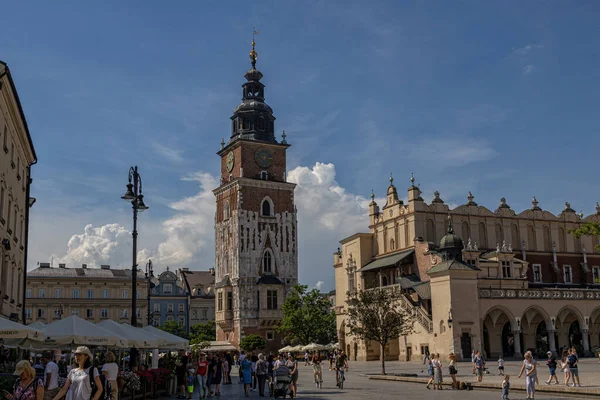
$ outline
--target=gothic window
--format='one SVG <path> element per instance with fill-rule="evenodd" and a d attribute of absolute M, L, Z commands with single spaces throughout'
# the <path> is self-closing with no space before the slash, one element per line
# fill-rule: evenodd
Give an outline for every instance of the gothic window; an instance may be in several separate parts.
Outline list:
<path fill-rule="evenodd" d="M 531 251 L 535 251 L 537 250 L 536 241 L 535 229 L 532 225 L 528 225 L 527 230 L 528 250 Z"/>
<path fill-rule="evenodd" d="M 266 249 L 264 254 L 262 263 L 263 267 L 263 273 L 272 273 L 272 256 L 271 251 L 270 249 Z"/>
<path fill-rule="evenodd" d="M 409 231 L 408 220 L 405 220 L 404 226 L 405 240 L 405 247 L 407 247 L 410 245 L 409 240 Z"/>
<path fill-rule="evenodd" d="M 544 251 L 551 252 L 552 250 L 552 243 L 550 235 L 550 230 L 548 226 L 544 226 L 543 229 L 544 250 Z"/>
<path fill-rule="evenodd" d="M 434 222 L 432 219 L 428 219 L 426 225 L 426 229 L 427 241 L 436 242 L 435 233 L 435 229 Z"/>
<path fill-rule="evenodd" d="M 480 222 L 479 225 L 479 236 L 480 248 L 484 249 L 488 248 L 488 243 L 487 239 L 486 226 L 484 222 Z"/>
<path fill-rule="evenodd" d="M 395 249 L 395 242 L 393 238 L 391 239 L 390 240 L 390 251 L 394 251 Z"/>
<path fill-rule="evenodd" d="M 503 261 L 501 262 L 502 268 L 502 277 L 505 278 L 511 278 L 512 276 L 511 265 L 510 261 Z"/>
<path fill-rule="evenodd" d="M 503 230 L 501 225 L 500 224 L 496 224 L 495 226 L 495 230 L 496 240 L 498 244 L 502 244 L 504 240 L 503 234 Z"/>
<path fill-rule="evenodd" d="M 262 116 L 258 118 L 258 130 L 263 131 L 265 130 L 265 120 Z"/>
<path fill-rule="evenodd" d="M 470 237 L 469 230 L 469 226 L 468 222 L 464 221 L 463 221 L 461 226 L 461 230 L 462 236 L 463 241 L 467 241 Z"/>
<path fill-rule="evenodd" d="M 512 224 L 511 227 L 511 238 L 512 244 L 514 249 L 521 249 L 521 242 L 518 228 L 516 224 Z"/>
<path fill-rule="evenodd" d="M 261 215 L 264 216 L 273 216 L 274 211 L 274 207 L 272 201 L 268 197 L 264 199 L 263 200 L 261 204 Z"/>
<path fill-rule="evenodd" d="M 381 281 L 381 285 L 383 286 L 387 286 L 388 284 L 388 279 L 386 275 L 382 275 Z"/>
<path fill-rule="evenodd" d="M 261 172 L 260 176 L 261 180 L 268 180 L 268 172 L 266 171 L 261 171 Z"/>
<path fill-rule="evenodd" d="M 223 217 L 225 220 L 229 218 L 230 216 L 230 209 L 229 202 L 227 199 L 224 204 Z"/>
<path fill-rule="evenodd" d="M 278 308 L 277 290 L 267 290 L 267 309 L 269 309 L 273 310 Z"/>
<path fill-rule="evenodd" d="M 559 227 L 558 234 L 559 232 L 559 236 L 558 251 L 561 252 L 565 252 L 566 250 L 566 238 L 565 231 L 563 227 Z"/>

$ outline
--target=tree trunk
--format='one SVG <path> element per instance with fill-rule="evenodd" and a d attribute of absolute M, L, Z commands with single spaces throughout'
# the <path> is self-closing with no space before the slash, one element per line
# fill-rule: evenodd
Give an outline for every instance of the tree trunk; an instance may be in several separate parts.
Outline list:
<path fill-rule="evenodd" d="M 380 343 L 380 357 L 382 370 L 382 374 L 385 375 L 386 375 L 385 366 L 385 345 L 382 343 Z"/>

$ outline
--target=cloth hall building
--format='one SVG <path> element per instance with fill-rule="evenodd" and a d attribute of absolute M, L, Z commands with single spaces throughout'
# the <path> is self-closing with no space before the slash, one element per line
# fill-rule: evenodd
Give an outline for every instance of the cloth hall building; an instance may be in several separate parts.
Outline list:
<path fill-rule="evenodd" d="M 477 204 L 470 192 L 466 203 L 453 209 L 446 205 L 437 191 L 429 204 L 422 198 L 420 189 L 412 184 L 408 190 L 408 203 L 400 201 L 391 177 L 385 204 L 380 208 L 373 196 L 369 208 L 369 233 L 357 233 L 340 241 L 341 246 L 334 255 L 337 326 L 340 343 L 353 360 L 374 360 L 379 358 L 380 351 L 378 343 L 364 342 L 350 335 L 346 326 L 346 292 L 376 288 L 401 289 L 401 305 L 415 316 L 414 333 L 391 341 L 386 348 L 386 359 L 418 360 L 426 350 L 446 356 L 453 351 L 461 359 L 470 359 L 472 350 L 481 350 L 488 357 L 519 357 L 528 349 L 539 355 L 549 350 L 554 352 L 566 346 L 576 346 L 580 354 L 590 355 L 592 349 L 600 345 L 600 252 L 596 250 L 597 238 L 585 237 L 577 239 L 567 232 L 585 222 L 600 221 L 600 205 L 596 204 L 595 214 L 585 216 L 575 212 L 568 203 L 559 215 L 543 210 L 534 196 L 531 208 L 518 212 L 511 209 L 503 197 L 495 211 Z"/>

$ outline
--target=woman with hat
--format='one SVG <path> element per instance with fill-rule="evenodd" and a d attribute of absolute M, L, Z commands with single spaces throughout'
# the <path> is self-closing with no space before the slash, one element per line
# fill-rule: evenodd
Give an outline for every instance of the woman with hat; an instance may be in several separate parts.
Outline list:
<path fill-rule="evenodd" d="M 70 388 L 72 393 L 71 400 L 99 400 L 102 394 L 103 390 L 98 369 L 92 366 L 93 356 L 88 347 L 80 346 L 75 350 L 75 357 L 78 368 L 75 368 L 70 371 L 64 386 L 59 393 L 55 396 L 53 400 L 62 399 Z M 93 389 L 90 380 L 90 374 L 93 374 L 93 380 L 97 390 L 92 398 Z"/>
<path fill-rule="evenodd" d="M 6 392 L 4 394 L 7 399 L 13 400 L 43 400 L 44 396 L 44 385 L 42 380 L 37 378 L 35 371 L 28 360 L 23 360 L 17 363 L 16 368 L 13 374 L 19 376 L 14 386 L 13 394 Z"/>

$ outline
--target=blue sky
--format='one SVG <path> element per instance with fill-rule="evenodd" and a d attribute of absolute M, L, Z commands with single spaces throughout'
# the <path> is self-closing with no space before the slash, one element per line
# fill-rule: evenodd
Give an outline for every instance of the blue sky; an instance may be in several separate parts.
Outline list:
<path fill-rule="evenodd" d="M 503 195 L 516 211 L 530 206 L 531 196 L 536 195 L 542 207 L 558 214 L 568 200 L 576 210 L 589 214 L 600 197 L 597 176 L 600 76 L 599 60 L 600 4 L 593 1 L 567 2 L 387 1 L 327 1 L 182 1 L 168 3 L 156 1 L 52 2 L 34 1 L 3 4 L 0 20 L 4 32 L 0 56 L 12 69 L 38 155 L 32 193 L 38 200 L 31 215 L 30 267 L 53 256 L 71 264 L 89 260 L 128 266 L 130 211 L 120 198 L 129 165 L 139 165 L 150 211 L 140 218 L 140 245 L 145 255 L 157 258 L 165 265 L 207 268 L 213 265 L 211 193 L 219 164 L 216 154 L 221 138 L 229 135 L 229 117 L 240 99 L 244 73 L 248 68 L 252 25 L 257 27 L 258 68 L 263 72 L 267 101 L 275 111 L 277 132 L 285 129 L 290 143 L 289 168 L 304 187 L 300 192 L 300 279 L 311 286 L 321 280 L 324 290 L 333 286 L 332 255 L 339 239 L 368 226 L 362 203 L 372 189 L 382 197 L 391 171 L 403 197 L 413 171 L 428 201 L 436 189 L 448 203 L 463 204 L 470 189 L 479 203 L 495 209 Z"/>

